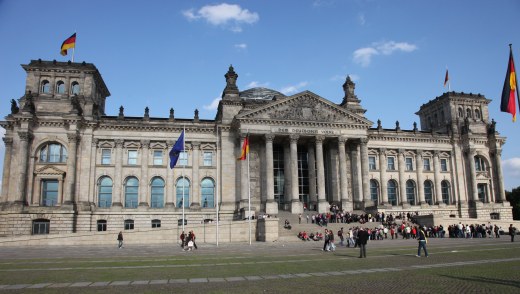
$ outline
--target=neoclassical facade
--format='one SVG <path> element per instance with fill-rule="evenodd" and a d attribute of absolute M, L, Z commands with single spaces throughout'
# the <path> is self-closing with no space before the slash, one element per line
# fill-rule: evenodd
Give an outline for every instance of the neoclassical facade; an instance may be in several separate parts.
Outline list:
<path fill-rule="evenodd" d="M 488 106 L 490 100 L 479 94 L 448 92 L 422 105 L 417 113 L 420 119 L 420 130 L 415 123 L 412 129 L 401 129 L 398 121 L 390 130 L 368 120 L 355 92 L 355 85 L 348 77 L 343 85 L 345 95 L 339 105 L 307 90 L 289 97 L 271 89 L 257 88 L 240 91 L 235 83 L 238 77 L 231 66 L 225 76 L 226 85 L 214 120 L 199 119 L 197 109 L 193 118 L 176 118 L 171 108 L 169 117 L 151 117 L 147 107 L 142 117 L 126 117 L 122 105 L 117 116 L 105 115 L 105 101 L 111 94 L 94 64 L 34 60 L 22 66 L 27 74 L 25 93 L 20 99 L 12 101 L 11 113 L 0 124 L 5 130 L 5 154 L 1 192 L 0 235 L 63 233 L 178 226 L 184 216 L 187 221 L 200 222 L 207 220 L 242 220 L 248 216 L 249 206 L 255 215 L 266 214 L 277 215 L 281 210 L 300 214 L 305 208 L 325 213 L 332 203 L 347 211 L 417 212 L 424 214 L 481 219 L 512 219 L 511 208 L 505 197 L 501 164 L 501 149 L 506 140 L 495 129 L 495 123 L 489 119 Z M 175 168 L 170 170 L 168 154 L 183 129 L 185 132 L 185 147 Z M 248 160 L 237 161 L 245 137 L 249 137 L 250 151 Z"/>

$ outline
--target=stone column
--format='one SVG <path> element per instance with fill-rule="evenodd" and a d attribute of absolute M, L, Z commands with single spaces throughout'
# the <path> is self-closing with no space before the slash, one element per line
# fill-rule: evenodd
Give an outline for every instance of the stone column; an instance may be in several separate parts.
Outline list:
<path fill-rule="evenodd" d="M 344 137 L 339 137 L 338 140 L 339 163 L 340 175 L 340 197 L 343 209 L 352 206 L 348 204 L 349 200 L 348 190 L 347 167 L 346 161 L 345 146 L 347 139 Z"/>
<path fill-rule="evenodd" d="M 373 206 L 373 201 L 371 200 L 369 178 L 369 174 L 368 151 L 368 138 L 361 138 L 360 142 L 361 164 L 362 181 L 363 193 L 363 197 L 364 207 Z"/>
<path fill-rule="evenodd" d="M 309 176 L 309 197 L 310 201 L 309 206 L 309 210 L 312 209 L 316 209 L 317 207 L 318 200 L 316 190 L 317 192 L 316 179 L 316 169 L 315 150 L 314 143 L 309 143 L 307 147 L 308 149 L 308 164 L 309 170 L 308 168 Z"/>
<path fill-rule="evenodd" d="M 405 150 L 403 149 L 399 149 L 398 152 L 398 166 L 399 180 L 401 204 L 405 206 L 409 204 L 407 199 L 406 190 L 405 166 Z"/>
<path fill-rule="evenodd" d="M 240 208 L 244 208 L 247 209 L 248 207 L 249 188 L 248 181 L 248 164 L 247 159 L 245 160 L 241 160 L 240 163 L 240 184 L 241 182 L 240 191 L 241 191 L 240 198 Z M 247 134 L 240 134 L 240 152 L 246 138 Z"/>
<path fill-rule="evenodd" d="M 141 208 L 145 208 L 150 207 L 151 202 L 150 195 L 151 197 L 150 188 L 148 177 L 148 162 L 149 154 L 150 140 L 141 140 L 141 178 L 139 186 L 138 206 Z"/>
<path fill-rule="evenodd" d="M 192 192 L 193 193 L 192 197 L 192 201 L 190 205 L 190 208 L 194 208 L 196 209 L 200 208 L 200 184 L 199 173 L 200 151 L 200 142 L 192 142 L 193 155 L 192 160 L 192 181 L 193 185 Z"/>
<path fill-rule="evenodd" d="M 76 174 L 77 152 L 77 145 L 79 138 L 78 134 L 74 133 L 68 133 L 67 135 L 69 144 L 68 147 L 67 169 L 66 180 L 64 195 L 63 204 L 67 205 L 71 205 L 75 202 L 75 198 Z"/>
<path fill-rule="evenodd" d="M 3 139 L 5 146 L 3 173 L 2 180 L 1 195 L 0 202 L 7 202 L 9 191 L 9 181 L 11 166 L 12 148 L 13 142 L 13 138 L 7 137 L 5 137 L 1 139 Z"/>
<path fill-rule="evenodd" d="M 274 179 L 273 148 L 273 141 L 275 136 L 272 134 L 265 134 L 265 156 L 266 160 L 265 164 L 266 178 L 266 197 L 265 212 L 268 214 L 274 215 L 278 214 L 278 206 L 274 199 Z"/>
<path fill-rule="evenodd" d="M 417 190 L 419 198 L 419 204 L 423 205 L 426 203 L 425 200 L 424 187 L 423 189 L 424 184 L 423 177 L 423 163 L 422 150 L 417 150 L 416 159 L 417 179 Z"/>
<path fill-rule="evenodd" d="M 326 201 L 325 188 L 325 173 L 324 169 L 323 146 L 323 140 L 326 138 L 323 136 L 316 136 L 316 155 L 317 175 L 318 197 L 318 213 L 324 213 L 328 212 L 329 206 L 328 202 Z"/>
<path fill-rule="evenodd" d="M 381 147 L 379 157 L 380 173 L 380 177 L 381 197 L 382 203 L 379 205 L 386 205 L 389 203 L 388 198 L 387 181 L 386 174 L 387 168 L 386 149 Z"/>
<path fill-rule="evenodd" d="M 499 202 L 501 203 L 506 201 L 506 199 L 504 187 L 504 183 L 503 172 L 501 166 L 501 156 L 502 150 L 498 148 L 495 152 L 495 165 L 497 173 L 498 189 L 498 194 L 496 198 L 495 196 L 495 202 Z M 7 155 L 7 151 L 6 149 L 6 153 Z"/>
<path fill-rule="evenodd" d="M 443 203 L 442 200 L 441 176 L 440 171 L 441 171 L 440 162 L 440 152 L 438 151 L 434 151 L 433 161 L 434 167 L 434 178 L 435 184 L 434 182 L 435 188 L 435 196 L 434 203 L 438 205 Z"/>
<path fill-rule="evenodd" d="M 18 179 L 18 185 L 16 193 L 14 196 L 14 202 L 18 204 L 23 204 L 25 200 L 25 196 L 27 179 L 28 153 L 28 147 L 29 141 L 32 137 L 31 133 L 27 131 L 17 131 L 20 139 L 20 158 L 19 167 L 20 173 Z"/>
<path fill-rule="evenodd" d="M 99 141 L 97 138 L 93 138 L 91 142 L 90 159 L 89 173 L 90 183 L 88 190 L 90 191 L 89 195 L 80 195 L 80 201 L 84 201 L 94 203 L 99 191 L 98 183 L 96 180 L 96 172 L 97 146 Z M 99 206 L 99 202 L 94 204 Z"/>
<path fill-rule="evenodd" d="M 124 139 L 116 139 L 115 142 L 116 147 L 115 156 L 115 170 L 114 179 L 113 196 L 113 200 L 112 207 L 119 208 L 123 207 L 122 200 L 122 193 L 123 195 L 122 186 L 123 186 L 122 179 L 122 165 L 123 157 L 122 159 L 123 154 L 122 150 L 124 142 Z"/>
<path fill-rule="evenodd" d="M 469 200 L 476 201 L 474 202 L 479 201 L 478 196 L 477 184 L 476 179 L 476 175 L 475 160 L 476 150 L 473 148 L 471 148 L 468 153 L 468 159 L 470 167 L 470 180 L 471 188 L 470 195 L 471 195 Z"/>
<path fill-rule="evenodd" d="M 362 203 L 363 199 L 362 198 L 363 193 L 362 192 L 362 184 L 360 180 L 360 175 L 362 174 L 361 170 L 361 166 L 359 163 L 359 156 L 358 145 L 352 145 L 351 148 L 352 159 L 351 161 L 352 167 L 351 171 L 352 169 L 353 194 L 352 201 L 358 204 Z"/>
<path fill-rule="evenodd" d="M 302 204 L 299 198 L 298 170 L 297 144 L 299 137 L 298 135 L 290 135 L 290 155 L 291 163 L 290 161 L 291 183 L 291 212 L 295 214 L 298 213 L 302 213 L 303 209 Z"/>
<path fill-rule="evenodd" d="M 165 207 L 167 208 L 171 208 L 175 207 L 174 198 L 175 191 L 174 186 L 174 180 L 173 169 L 169 168 L 169 159 L 168 157 L 167 168 L 166 191 L 166 199 Z M 171 140 L 167 141 L 167 152 L 173 148 L 174 143 L 175 142 Z"/>

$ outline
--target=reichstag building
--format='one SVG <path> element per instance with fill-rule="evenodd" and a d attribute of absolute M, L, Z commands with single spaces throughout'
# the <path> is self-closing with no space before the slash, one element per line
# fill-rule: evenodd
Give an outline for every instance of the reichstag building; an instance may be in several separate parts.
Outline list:
<path fill-rule="evenodd" d="M 415 212 L 443 217 L 512 220 L 512 210 L 505 196 L 500 154 L 505 140 L 495 129 L 495 122 L 489 119 L 488 104 L 492 101 L 480 94 L 448 92 L 423 104 L 417 112 L 421 122 L 410 129 L 402 129 L 398 122 L 389 130 L 365 117 L 365 110 L 355 92 L 355 84 L 348 76 L 343 84 L 344 96 L 339 105 L 308 90 L 289 96 L 270 89 L 254 88 L 241 91 L 236 84 L 238 76 L 231 65 L 225 75 L 225 85 L 215 120 L 199 119 L 196 109 L 192 118 L 177 118 L 171 108 L 169 117 L 150 117 L 147 107 L 142 117 L 126 116 L 122 105 L 117 116 L 106 115 L 105 103 L 110 92 L 95 64 L 34 60 L 22 66 L 27 75 L 25 89 L 19 89 L 23 97 L 12 101 L 11 112 L 0 124 L 5 130 L 5 154 L 1 192 L 0 235 L 52 234 L 106 230 L 117 231 L 126 228 L 174 227 L 184 216 L 188 221 L 197 222 L 217 218 L 232 222 L 249 217 L 249 206 L 256 217 L 267 214 L 275 217 L 283 211 L 298 214 L 305 210 L 327 213 L 332 204 L 343 210 L 392 213 Z M 168 153 L 185 128 L 185 147 L 175 168 L 170 169 Z M 246 135 L 250 144 L 249 160 L 238 161 Z"/>

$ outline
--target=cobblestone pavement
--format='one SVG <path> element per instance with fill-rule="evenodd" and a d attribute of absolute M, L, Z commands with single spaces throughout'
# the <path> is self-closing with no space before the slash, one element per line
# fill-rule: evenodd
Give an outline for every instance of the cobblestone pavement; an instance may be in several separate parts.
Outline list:
<path fill-rule="evenodd" d="M 459 247 L 468 252 L 468 245 L 475 247 L 475 251 L 484 250 L 520 250 L 520 244 L 508 242 L 508 238 L 490 239 L 430 239 L 429 244 L 430 257 L 428 263 L 408 265 L 378 266 L 378 262 L 395 255 L 413 257 L 416 253 L 416 240 L 394 240 L 370 241 L 368 247 L 367 268 L 336 271 L 318 270 L 310 268 L 307 272 L 247 276 L 199 277 L 184 279 L 130 280 L 57 283 L 52 282 L 33 284 L 0 284 L 0 290 L 65 289 L 115 287 L 139 289 L 144 285 L 186 285 L 220 283 L 233 283 L 276 280 L 291 280 L 303 278 L 343 276 L 343 277 L 396 272 L 410 273 L 422 270 L 465 266 L 488 265 L 492 267 L 511 262 L 520 264 L 520 255 L 501 258 L 482 259 L 477 255 L 469 260 L 452 262 L 446 253 L 456 253 Z M 240 265 L 262 263 L 262 261 L 252 262 L 241 262 L 238 258 L 246 256 L 301 256 L 295 262 L 305 262 L 305 256 L 313 256 L 317 255 L 333 259 L 351 259 L 357 256 L 359 249 L 340 247 L 333 253 L 321 251 L 323 242 L 306 242 L 235 244 L 199 244 L 199 249 L 192 252 L 183 251 L 177 244 L 148 246 L 127 244 L 121 250 L 115 246 L 80 246 L 16 247 L 5 247 L 0 249 L 0 263 L 5 265 L 22 263 L 26 260 L 46 259 L 42 262 L 53 262 L 47 260 L 82 259 L 93 259 L 100 260 L 104 258 L 127 257 L 133 260 L 144 259 L 148 260 L 168 258 L 179 259 L 188 258 L 192 255 L 206 256 L 208 260 L 212 256 L 227 255 L 236 256 L 238 260 L 217 264 L 207 263 L 203 266 L 220 265 Z M 196 265 L 167 265 L 123 266 L 112 267 L 116 269 L 126 269 L 162 267 L 187 267 Z M 19 272 L 36 271 L 39 269 L 15 268 L 10 269 L 7 267 L 0 272 Z M 392 249 L 390 254 L 386 253 L 370 256 L 371 252 L 378 249 Z M 59 271 L 68 270 L 62 267 L 40 269 L 47 271 L 52 270 Z M 84 269 L 96 269 L 99 265 L 94 264 Z M 516 288 L 520 288 L 520 284 L 515 283 Z M 286 259 L 279 262 L 292 262 Z"/>

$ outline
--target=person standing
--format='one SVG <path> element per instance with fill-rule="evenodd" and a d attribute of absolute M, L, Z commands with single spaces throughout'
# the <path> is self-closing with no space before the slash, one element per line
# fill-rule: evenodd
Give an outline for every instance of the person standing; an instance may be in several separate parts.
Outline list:
<path fill-rule="evenodd" d="M 512 224 L 510 224 L 509 230 L 509 234 L 511 237 L 511 242 L 514 242 L 514 238 L 516 234 L 516 228 L 512 226 L 514 225 Z"/>
<path fill-rule="evenodd" d="M 193 246 L 195 249 L 199 249 L 198 248 L 195 241 L 196 237 L 193 231 L 191 231 L 189 232 L 189 236 L 188 240 L 193 242 Z"/>
<path fill-rule="evenodd" d="M 329 239 L 330 241 L 329 236 L 328 229 L 325 229 L 324 238 L 324 242 L 323 249 L 321 250 L 326 251 L 330 251 L 329 246 Z"/>
<path fill-rule="evenodd" d="M 118 242 L 118 247 L 120 250 L 123 246 L 123 236 L 122 231 L 120 231 L 117 238 Z"/>
<path fill-rule="evenodd" d="M 421 257 L 421 247 L 424 251 L 425 257 L 428 257 L 428 253 L 426 248 L 427 240 L 426 235 L 423 229 L 422 229 L 418 227 L 416 229 L 417 233 L 418 245 L 418 252 L 416 256 L 419 257 Z"/>
<path fill-rule="evenodd" d="M 344 231 L 342 227 L 338 232 L 338 234 L 337 232 L 339 239 L 340 237 L 340 246 L 344 246 L 344 237 L 343 235 Z"/>
<path fill-rule="evenodd" d="M 361 227 L 362 228 L 359 228 L 357 235 L 357 242 L 360 247 L 360 254 L 359 258 L 366 258 L 366 248 L 367 242 L 369 238 L 369 235 L 367 231 Z"/>
<path fill-rule="evenodd" d="M 184 250 L 185 244 L 186 236 L 184 231 L 183 230 L 180 236 L 181 244 L 181 248 L 183 248 Z"/>

